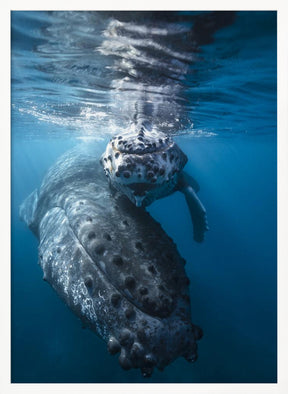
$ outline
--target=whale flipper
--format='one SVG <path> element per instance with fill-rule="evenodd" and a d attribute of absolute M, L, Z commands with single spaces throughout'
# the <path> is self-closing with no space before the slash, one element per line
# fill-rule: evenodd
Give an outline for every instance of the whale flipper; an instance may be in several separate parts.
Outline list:
<path fill-rule="evenodd" d="M 19 214 L 21 219 L 22 220 L 23 220 L 34 233 L 37 231 L 36 228 L 34 228 L 33 224 L 35 220 L 35 216 L 38 202 L 38 191 L 36 188 L 25 200 L 20 206 Z"/>
<path fill-rule="evenodd" d="M 209 230 L 208 225 L 207 219 L 206 210 L 204 206 L 196 194 L 200 189 L 198 184 L 196 180 L 191 176 L 184 171 L 182 171 L 178 179 L 177 190 L 181 191 L 184 195 L 188 206 L 192 221 L 193 225 L 193 237 L 195 241 L 200 243 L 204 240 L 204 236 L 205 232 Z"/>

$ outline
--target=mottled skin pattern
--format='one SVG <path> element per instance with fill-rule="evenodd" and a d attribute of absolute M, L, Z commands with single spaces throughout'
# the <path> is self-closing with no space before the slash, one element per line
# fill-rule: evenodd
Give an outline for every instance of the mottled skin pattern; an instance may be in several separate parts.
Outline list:
<path fill-rule="evenodd" d="M 172 138 L 152 127 L 148 122 L 143 121 L 139 121 L 129 127 L 126 132 L 112 138 L 108 144 L 100 160 L 105 174 L 108 179 L 111 186 L 127 196 L 136 207 L 146 207 L 156 200 L 169 195 L 177 191 L 181 191 L 185 196 L 191 217 L 194 229 L 194 240 L 198 242 L 202 242 L 204 238 L 204 234 L 208 229 L 208 224 L 205 208 L 195 193 L 199 191 L 199 184 L 190 176 L 182 171 L 187 162 L 187 157 L 173 140 Z"/>
<path fill-rule="evenodd" d="M 113 186 L 124 194 L 137 206 L 147 206 L 157 199 L 161 198 L 170 194 L 174 191 L 178 183 L 178 176 L 187 162 L 187 157 L 175 143 L 172 138 L 161 132 L 145 127 L 145 124 L 135 124 L 128 130 L 120 135 L 113 137 L 108 144 L 104 153 L 101 158 L 101 164 L 103 165 L 105 174 Z"/>
<path fill-rule="evenodd" d="M 143 376 L 151 376 L 154 367 L 162 369 L 178 357 L 183 356 L 189 361 L 195 361 L 197 357 L 197 348 L 196 341 L 201 335 L 201 330 L 191 323 L 189 291 L 189 282 L 184 269 L 185 262 L 178 252 L 176 246 L 154 219 L 142 208 L 137 208 L 121 193 L 111 191 L 99 162 L 99 158 L 85 148 L 72 151 L 61 157 L 45 177 L 39 191 L 35 191 L 25 200 L 20 209 L 21 217 L 40 240 L 39 253 L 39 261 L 44 273 L 44 277 L 80 319 L 105 341 L 111 354 L 119 354 L 119 362 L 123 369 L 140 368 Z"/>

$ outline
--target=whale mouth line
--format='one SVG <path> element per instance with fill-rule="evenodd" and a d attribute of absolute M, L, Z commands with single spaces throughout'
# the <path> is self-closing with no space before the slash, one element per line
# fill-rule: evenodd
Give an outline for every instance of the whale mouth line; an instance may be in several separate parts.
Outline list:
<path fill-rule="evenodd" d="M 147 183 L 141 182 L 138 183 L 134 183 L 126 184 L 125 186 L 129 187 L 133 192 L 134 195 L 140 196 L 144 196 L 147 192 L 152 190 L 156 188 L 157 186 L 158 185 Z"/>

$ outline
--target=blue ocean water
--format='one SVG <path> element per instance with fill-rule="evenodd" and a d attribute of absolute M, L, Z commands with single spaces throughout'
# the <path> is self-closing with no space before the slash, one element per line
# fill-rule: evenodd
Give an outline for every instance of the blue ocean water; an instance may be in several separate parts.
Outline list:
<path fill-rule="evenodd" d="M 217 27 L 210 38 L 192 46 L 187 45 L 188 33 L 198 21 L 188 19 L 202 13 L 183 13 L 159 15 L 108 15 L 104 13 L 12 12 L 12 235 L 11 262 L 12 282 L 11 381 L 17 383 L 268 383 L 277 381 L 277 200 L 276 27 L 276 12 L 237 12 L 225 26 Z M 159 126 L 171 134 L 189 159 L 186 169 L 200 184 L 199 196 L 207 209 L 210 230 L 203 244 L 193 243 L 191 222 L 183 195 L 177 193 L 153 203 L 148 210 L 177 244 L 179 252 L 187 260 L 186 271 L 191 281 L 190 288 L 193 322 L 202 327 L 204 334 L 198 346 L 199 358 L 195 364 L 189 364 L 183 359 L 177 359 L 162 372 L 156 371 L 148 380 L 141 377 L 138 370 L 122 371 L 116 358 L 108 354 L 105 343 L 89 330 L 82 329 L 81 323 L 42 278 L 41 268 L 37 264 L 37 240 L 19 217 L 19 206 L 29 193 L 39 186 L 46 171 L 60 155 L 79 143 L 96 139 L 102 153 L 111 135 L 125 128 L 135 101 L 160 102 L 158 112 Z M 164 47 L 175 52 L 164 52 L 175 60 L 172 69 L 163 78 L 163 68 L 168 67 L 162 54 Z M 173 38 L 186 34 L 184 42 L 175 49 L 164 34 L 172 30 Z M 147 97 L 140 97 L 137 88 L 142 81 Z M 144 62 L 148 55 L 150 60 L 149 77 Z M 208 33 L 204 19 L 201 32 Z M 181 121 L 174 128 L 178 113 Z M 185 70 L 181 61 L 185 53 Z M 150 34 L 144 30 L 148 23 Z"/>

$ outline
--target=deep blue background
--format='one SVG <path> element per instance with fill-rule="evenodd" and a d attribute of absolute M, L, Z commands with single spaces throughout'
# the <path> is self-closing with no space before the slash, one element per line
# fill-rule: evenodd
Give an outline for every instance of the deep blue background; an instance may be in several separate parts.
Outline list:
<path fill-rule="evenodd" d="M 277 370 L 277 205 L 276 96 L 276 51 L 275 14 L 269 13 L 258 15 L 253 26 L 251 13 L 244 13 L 234 26 L 218 35 L 220 44 L 227 41 L 227 47 L 234 47 L 228 39 L 238 24 L 243 24 L 243 35 L 238 37 L 237 45 L 242 48 L 239 57 L 227 56 L 222 59 L 224 70 L 216 71 L 211 83 L 194 91 L 200 96 L 195 116 L 200 127 L 197 131 L 206 130 L 217 135 L 211 137 L 186 135 L 176 137 L 177 142 L 190 159 L 185 169 L 199 181 L 201 189 L 199 195 L 207 210 L 210 229 L 203 244 L 199 245 L 192 241 L 192 226 L 183 195 L 178 193 L 154 203 L 149 210 L 176 243 L 181 254 L 187 261 L 186 268 L 190 281 L 193 322 L 203 328 L 204 335 L 199 344 L 199 358 L 193 366 L 180 358 L 162 372 L 155 371 L 151 379 L 145 381 L 137 370 L 122 371 L 116 358 L 109 355 L 105 344 L 92 332 L 82 329 L 79 321 L 42 278 L 41 270 L 37 263 L 37 240 L 18 216 L 19 205 L 34 188 L 38 187 L 46 171 L 59 155 L 78 143 L 74 136 L 69 137 L 69 128 L 37 119 L 31 114 L 16 110 L 12 112 L 12 294 L 12 362 L 11 366 L 12 382 L 23 383 L 69 382 L 90 383 L 112 382 L 217 383 L 256 383 L 276 382 Z M 233 93 L 233 101 L 217 100 L 217 91 Z M 21 39 L 21 33 L 15 41 L 15 48 L 27 49 L 27 37 Z M 13 89 L 16 83 L 12 87 L 12 104 L 19 106 L 21 95 Z M 217 44 L 212 44 L 204 50 L 217 54 Z M 106 142 L 105 136 L 99 143 L 99 153 L 104 149 Z M 33 138 L 34 130 L 39 134 Z M 27 94 L 26 84 L 23 95 Z"/>

